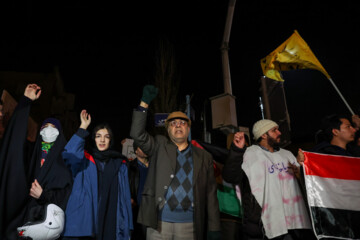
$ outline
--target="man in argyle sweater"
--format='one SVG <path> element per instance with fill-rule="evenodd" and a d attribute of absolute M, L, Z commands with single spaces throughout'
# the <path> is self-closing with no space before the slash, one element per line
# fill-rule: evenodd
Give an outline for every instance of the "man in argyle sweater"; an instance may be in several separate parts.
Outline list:
<path fill-rule="evenodd" d="M 152 136 L 145 131 L 148 105 L 157 94 L 158 89 L 150 84 L 143 88 L 143 94 L 139 107 L 134 110 L 130 136 L 138 143 L 140 148 L 150 157 L 148 173 L 143 192 L 137 221 L 147 227 L 147 239 L 194 239 L 198 240 L 207 239 L 220 239 L 220 219 L 216 181 L 214 175 L 213 160 L 211 155 L 204 150 L 191 145 L 188 140 L 191 124 L 191 120 L 182 112 L 172 112 L 165 121 L 168 137 L 161 135 Z"/>

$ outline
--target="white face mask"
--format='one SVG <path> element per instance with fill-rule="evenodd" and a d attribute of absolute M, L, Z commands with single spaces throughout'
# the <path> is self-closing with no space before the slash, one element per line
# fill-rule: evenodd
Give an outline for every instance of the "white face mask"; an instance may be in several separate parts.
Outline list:
<path fill-rule="evenodd" d="M 40 131 L 40 135 L 41 135 L 44 142 L 48 142 L 49 143 L 54 142 L 59 134 L 59 130 L 51 126 L 47 126 Z"/>

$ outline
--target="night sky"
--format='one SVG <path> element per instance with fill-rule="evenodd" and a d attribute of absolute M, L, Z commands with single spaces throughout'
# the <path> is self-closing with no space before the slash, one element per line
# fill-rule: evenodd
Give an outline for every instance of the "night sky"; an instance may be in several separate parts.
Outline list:
<path fill-rule="evenodd" d="M 85 108 L 96 118 L 107 120 L 115 125 L 120 138 L 127 137 L 130 126 L 132 109 L 139 103 L 144 85 L 153 82 L 155 63 L 155 54 L 160 39 L 167 39 L 174 45 L 181 80 L 180 93 L 184 99 L 187 94 L 192 96 L 192 104 L 199 120 L 200 113 L 204 110 L 204 103 L 211 97 L 224 93 L 220 48 L 224 31 L 228 2 L 224 0 L 192 1 L 149 1 L 145 3 L 134 1 L 41 1 L 4 1 L 0 6 L 0 27 L 1 31 L 0 48 L 0 71 L 53 72 L 54 66 L 58 66 L 67 92 L 76 94 L 76 106 L 79 111 Z M 259 80 L 262 75 L 260 60 L 271 52 L 288 38 L 296 29 L 312 50 L 337 85 L 339 89 L 355 112 L 359 112 L 359 82 L 357 78 L 359 66 L 358 56 L 360 51 L 359 42 L 360 24 L 359 5 L 358 1 L 344 1 L 333 3 L 322 1 L 266 1 L 237 1 L 231 30 L 229 56 L 233 95 L 236 97 L 236 105 L 239 125 L 249 127 L 262 116 L 259 106 Z M 284 72 L 286 96 L 294 135 L 313 131 L 321 116 L 335 111 L 349 113 L 325 77 L 317 71 Z"/>

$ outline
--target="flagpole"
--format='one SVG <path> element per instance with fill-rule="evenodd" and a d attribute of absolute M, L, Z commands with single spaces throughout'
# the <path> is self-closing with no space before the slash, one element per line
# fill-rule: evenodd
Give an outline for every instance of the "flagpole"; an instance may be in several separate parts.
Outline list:
<path fill-rule="evenodd" d="M 355 114 L 345 99 L 342 95 L 337 87 L 331 78 L 328 78 L 328 79 L 331 83 L 340 96 L 341 98 L 344 102 L 348 109 L 351 113 L 352 115 L 356 115 Z"/>

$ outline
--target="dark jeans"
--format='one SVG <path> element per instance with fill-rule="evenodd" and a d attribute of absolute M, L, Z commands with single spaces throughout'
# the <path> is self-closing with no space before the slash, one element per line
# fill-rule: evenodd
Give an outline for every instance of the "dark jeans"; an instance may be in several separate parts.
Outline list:
<path fill-rule="evenodd" d="M 134 231 L 133 229 L 131 236 L 131 240 L 146 240 L 146 226 L 143 225 L 139 223 L 136 223 L 134 227 Z"/>
<path fill-rule="evenodd" d="M 225 219 L 224 221 L 222 218 L 221 223 L 222 240 L 237 240 L 242 239 L 242 223 L 237 221 Z"/>

